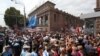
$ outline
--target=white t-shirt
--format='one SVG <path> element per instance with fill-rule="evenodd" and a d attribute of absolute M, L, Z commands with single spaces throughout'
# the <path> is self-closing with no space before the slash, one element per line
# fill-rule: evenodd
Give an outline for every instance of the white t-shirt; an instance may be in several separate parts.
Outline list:
<path fill-rule="evenodd" d="M 25 56 L 32 56 L 32 54 L 26 51 L 25 54 Z"/>

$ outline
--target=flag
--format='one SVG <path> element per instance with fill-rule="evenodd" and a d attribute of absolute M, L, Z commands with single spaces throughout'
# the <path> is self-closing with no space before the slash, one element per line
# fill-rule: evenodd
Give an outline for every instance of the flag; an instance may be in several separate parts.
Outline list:
<path fill-rule="evenodd" d="M 78 33 L 82 31 L 82 27 L 76 27 L 76 32 Z"/>
<path fill-rule="evenodd" d="M 31 28 L 35 28 L 37 25 L 37 17 L 35 16 L 33 16 L 29 18 L 28 23 L 28 27 Z"/>

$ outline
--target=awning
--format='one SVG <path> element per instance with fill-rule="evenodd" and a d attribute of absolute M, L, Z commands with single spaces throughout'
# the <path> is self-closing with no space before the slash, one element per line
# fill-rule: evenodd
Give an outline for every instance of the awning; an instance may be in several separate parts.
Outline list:
<path fill-rule="evenodd" d="M 93 12 L 95 13 L 90 13 L 81 15 L 80 18 L 81 19 L 91 18 L 100 17 L 100 12 Z"/>

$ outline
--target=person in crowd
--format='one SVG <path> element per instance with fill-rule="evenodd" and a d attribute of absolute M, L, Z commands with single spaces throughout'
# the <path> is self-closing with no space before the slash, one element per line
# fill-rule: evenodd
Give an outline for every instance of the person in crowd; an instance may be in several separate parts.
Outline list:
<path fill-rule="evenodd" d="M 66 56 L 66 47 L 65 46 L 61 46 L 60 49 L 60 56 Z"/>
<path fill-rule="evenodd" d="M 43 47 L 44 46 L 40 45 L 38 51 L 38 56 L 43 56 Z"/>
<path fill-rule="evenodd" d="M 10 46 L 8 45 L 6 46 L 4 46 L 4 50 L 2 54 L 0 55 L 3 56 L 12 56 L 12 53 L 10 52 L 9 51 Z"/>
<path fill-rule="evenodd" d="M 38 56 L 38 54 L 36 52 L 36 48 L 34 46 L 32 51 L 32 53 L 31 51 L 32 56 Z"/>
<path fill-rule="evenodd" d="M 46 46 L 44 47 L 43 56 L 49 56 L 50 54 L 49 53 L 50 51 L 48 46 Z"/>
<path fill-rule="evenodd" d="M 78 56 L 86 56 L 84 54 L 82 45 L 77 46 L 78 48 Z"/>
<path fill-rule="evenodd" d="M 100 44 L 97 48 L 98 56 L 100 56 Z"/>
<path fill-rule="evenodd" d="M 85 43 L 85 48 L 87 56 L 88 54 L 89 56 L 92 50 L 92 45 L 88 42 L 89 43 Z"/>
<path fill-rule="evenodd" d="M 30 50 L 30 46 L 29 46 L 25 44 L 24 46 L 23 44 L 23 48 L 20 56 L 25 56 L 29 55 L 32 56 L 32 54 L 28 51 Z"/>
<path fill-rule="evenodd" d="M 5 33 L 6 45 L 10 45 L 10 48 L 9 48 L 8 47 L 6 51 L 4 52 L 1 53 L 9 53 L 8 50 L 7 52 L 8 48 L 9 50 L 13 50 L 10 53 L 10 54 L 13 54 L 15 56 L 20 56 L 18 55 L 25 56 L 26 56 L 27 53 L 27 56 L 97 56 L 98 53 L 98 56 L 100 56 L 99 54 L 100 52 L 99 53 L 100 38 L 100 34 L 97 34 L 97 36 L 93 36 L 93 34 L 88 35 L 83 33 L 78 34 L 74 32 L 76 34 L 73 34 L 73 32 L 66 31 L 62 32 L 52 32 L 54 31 L 50 32 L 30 32 L 26 30 L 24 31 L 20 30 L 16 30 L 16 31 L 12 29 L 12 30 L 7 31 L 7 33 Z M 26 45 L 23 45 L 24 44 Z"/>
<path fill-rule="evenodd" d="M 56 50 L 56 47 L 53 45 L 51 48 L 51 56 L 58 56 L 59 55 Z"/>
<path fill-rule="evenodd" d="M 77 50 L 78 50 L 77 46 L 72 46 L 72 51 L 71 55 L 74 56 L 78 56 L 78 54 Z"/>
<path fill-rule="evenodd" d="M 20 33 L 15 37 L 13 45 L 14 55 L 15 56 L 20 56 L 21 50 L 21 46 L 23 45 L 21 39 L 22 39 L 20 34 L 22 33 Z"/>
<path fill-rule="evenodd" d="M 4 34 L 2 33 L 0 33 L 0 53 L 2 53 L 3 49 L 4 41 L 5 43 L 4 38 Z"/>

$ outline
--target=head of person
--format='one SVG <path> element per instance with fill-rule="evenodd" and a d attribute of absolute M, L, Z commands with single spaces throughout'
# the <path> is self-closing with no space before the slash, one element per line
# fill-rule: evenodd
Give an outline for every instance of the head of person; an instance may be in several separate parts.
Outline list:
<path fill-rule="evenodd" d="M 44 48 L 46 51 L 48 48 L 48 46 L 45 45 Z"/>
<path fill-rule="evenodd" d="M 43 52 L 43 46 L 41 45 L 40 44 L 38 52 L 40 56 Z"/>
<path fill-rule="evenodd" d="M 25 51 L 29 51 L 30 50 L 30 46 L 26 45 L 24 45 L 23 48 Z"/>
<path fill-rule="evenodd" d="M 50 50 L 50 46 L 45 46 L 46 47 L 44 47 L 46 51 L 47 49 L 48 53 Z"/>
<path fill-rule="evenodd" d="M 76 46 L 72 46 L 72 51 L 77 51 L 78 48 Z"/>
<path fill-rule="evenodd" d="M 64 54 L 66 51 L 66 45 L 65 47 L 64 45 L 60 47 L 60 52 Z"/>
<path fill-rule="evenodd" d="M 83 49 L 82 45 L 78 45 L 80 46 L 77 46 L 78 50 L 83 50 Z"/>
<path fill-rule="evenodd" d="M 51 52 L 57 51 L 56 50 L 56 46 L 52 45 L 51 48 Z"/>
<path fill-rule="evenodd" d="M 10 46 L 8 45 L 4 47 L 5 49 L 5 51 L 9 51 Z"/>

